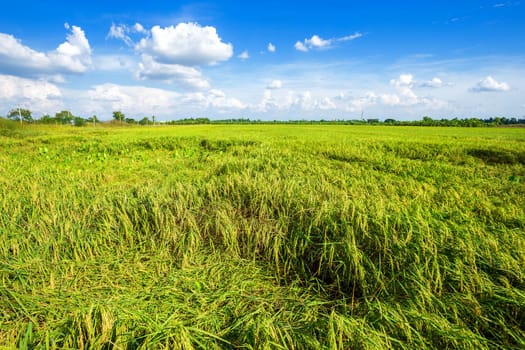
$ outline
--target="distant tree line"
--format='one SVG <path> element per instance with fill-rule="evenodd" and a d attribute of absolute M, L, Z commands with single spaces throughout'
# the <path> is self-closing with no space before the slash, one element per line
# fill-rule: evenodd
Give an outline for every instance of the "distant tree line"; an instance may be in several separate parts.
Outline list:
<path fill-rule="evenodd" d="M 383 120 L 376 118 L 360 119 L 308 120 L 304 119 L 300 120 L 276 120 L 270 121 L 252 120 L 248 118 L 238 118 L 215 120 L 203 117 L 191 118 L 184 118 L 161 123 L 164 125 L 205 124 L 332 124 L 355 125 L 382 125 L 405 126 L 435 126 L 458 127 L 476 127 L 499 126 L 525 125 L 525 117 L 519 118 L 494 117 L 482 119 L 480 118 L 473 118 L 433 119 L 425 115 L 421 120 L 409 121 L 402 121 L 391 118 Z M 157 123 L 154 116 L 137 119 L 126 117 L 124 113 L 120 111 L 113 111 L 113 118 L 111 121 L 101 122 L 96 115 L 86 118 L 74 115 L 70 111 L 66 110 L 55 113 L 55 117 L 47 114 L 37 119 L 33 118 L 31 110 L 20 108 L 15 108 L 8 112 L 6 118 L 10 120 L 22 123 L 83 126 L 100 123 L 122 125 L 154 125 Z"/>
<path fill-rule="evenodd" d="M 86 118 L 75 115 L 69 111 L 65 110 L 58 112 L 53 116 L 46 114 L 39 118 L 33 118 L 31 110 L 20 108 L 13 109 L 7 114 L 6 119 L 23 123 L 57 125 L 64 125 L 85 126 L 89 124 L 95 125 L 98 123 L 129 124 L 148 125 L 155 124 L 155 116 L 150 117 L 144 117 L 140 120 L 136 120 L 125 116 L 125 114 L 120 111 L 114 111 L 112 120 L 108 122 L 103 122 L 98 119 L 96 115 Z"/>
<path fill-rule="evenodd" d="M 478 118 L 465 118 L 461 119 L 457 118 L 449 119 L 433 119 L 425 115 L 422 120 L 414 121 L 397 121 L 393 119 L 385 119 L 384 124 L 391 125 L 403 125 L 426 126 L 441 126 L 464 127 L 476 127 L 491 126 L 514 125 L 525 124 L 525 117 L 520 118 L 493 117 L 484 119 Z"/>

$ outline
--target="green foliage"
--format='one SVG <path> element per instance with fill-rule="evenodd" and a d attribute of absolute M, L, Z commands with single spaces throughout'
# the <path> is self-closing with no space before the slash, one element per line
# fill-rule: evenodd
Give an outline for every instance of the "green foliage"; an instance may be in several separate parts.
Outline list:
<path fill-rule="evenodd" d="M 116 121 L 120 122 L 122 124 L 125 118 L 125 114 L 120 111 L 113 111 L 113 119 Z"/>
<path fill-rule="evenodd" d="M 80 117 L 74 117 L 73 122 L 74 126 L 81 127 L 86 125 L 86 120 L 84 118 Z"/>
<path fill-rule="evenodd" d="M 141 119 L 138 123 L 141 125 L 149 125 L 153 123 L 149 120 L 149 118 L 148 117 L 145 117 Z"/>
<path fill-rule="evenodd" d="M 2 118 L 0 116 L 0 136 L 12 138 L 24 138 L 30 136 L 34 136 L 39 133 L 31 128 L 27 128 L 26 125 L 14 120 Z"/>
<path fill-rule="evenodd" d="M 3 136 L 14 136 L 20 127 L 19 123 L 17 123 L 14 121 L 10 119 L 0 118 L 0 135 Z"/>
<path fill-rule="evenodd" d="M 8 113 L 7 118 L 11 120 L 18 121 L 22 120 L 24 122 L 31 123 L 33 120 L 32 116 L 32 112 L 30 110 L 21 108 L 17 108 L 13 109 Z"/>
<path fill-rule="evenodd" d="M 50 115 L 46 114 L 47 115 L 43 115 L 39 120 L 38 118 L 38 123 L 43 124 L 57 124 L 61 121 L 55 117 L 51 117 Z"/>
<path fill-rule="evenodd" d="M 60 124 L 69 125 L 73 121 L 74 117 L 71 113 L 71 112 L 67 110 L 63 110 L 55 114 L 55 120 Z"/>
<path fill-rule="evenodd" d="M 91 124 L 95 125 L 100 122 L 96 115 L 94 115 L 86 119 L 86 122 Z"/>
<path fill-rule="evenodd" d="M 525 194 L 524 133 L 518 129 L 482 128 L 476 129 L 325 125 L 199 125 L 151 128 L 133 127 L 116 129 L 31 126 L 41 133 L 29 139 L 0 138 L 0 259 L 0 347 L 39 348 L 134 348 L 362 349 L 525 348 Z"/>

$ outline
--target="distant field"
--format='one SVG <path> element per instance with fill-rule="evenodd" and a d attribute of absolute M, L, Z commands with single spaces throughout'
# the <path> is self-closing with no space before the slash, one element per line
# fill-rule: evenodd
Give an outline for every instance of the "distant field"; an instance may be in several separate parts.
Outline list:
<path fill-rule="evenodd" d="M 94 348 L 136 349 L 167 348 L 321 349 L 446 348 L 475 349 L 525 349 L 525 130 L 517 128 L 442 128 L 326 125 L 220 125 L 136 127 L 86 127 L 16 126 L 0 125 L 0 348 Z"/>

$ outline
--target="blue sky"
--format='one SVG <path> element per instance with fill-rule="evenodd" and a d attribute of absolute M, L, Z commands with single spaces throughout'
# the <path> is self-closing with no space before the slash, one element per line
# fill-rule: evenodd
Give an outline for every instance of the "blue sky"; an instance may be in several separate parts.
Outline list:
<path fill-rule="evenodd" d="M 32 110 L 35 116 L 67 109 L 78 115 L 110 119 L 113 110 L 122 110 L 128 117 L 140 118 L 154 114 L 163 121 L 185 117 L 273 119 L 350 119 L 364 117 L 419 119 L 425 115 L 435 118 L 506 116 L 520 117 L 525 115 L 525 5 L 520 1 L 466 1 L 448 2 L 426 1 L 277 1 L 255 2 L 223 1 L 205 2 L 149 1 L 64 2 L 58 1 L 36 2 L 22 1 L 3 3 L 0 15 L 0 116 L 17 106 Z"/>

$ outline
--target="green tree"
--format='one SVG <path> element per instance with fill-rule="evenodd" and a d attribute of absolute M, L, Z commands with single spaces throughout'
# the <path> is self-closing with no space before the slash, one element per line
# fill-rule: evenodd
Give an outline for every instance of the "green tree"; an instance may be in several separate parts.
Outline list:
<path fill-rule="evenodd" d="M 43 124 L 52 124 L 56 122 L 56 118 L 52 117 L 48 114 L 44 114 L 38 121 L 38 123 Z"/>
<path fill-rule="evenodd" d="M 66 110 L 64 110 L 55 114 L 55 117 L 58 122 L 62 124 L 71 124 L 72 121 L 74 117 L 73 116 L 70 111 Z"/>
<path fill-rule="evenodd" d="M 148 117 L 145 117 L 143 118 L 139 121 L 140 126 L 141 125 L 147 125 L 151 124 L 151 122 Z"/>
<path fill-rule="evenodd" d="M 422 125 L 426 125 L 427 126 L 435 124 L 435 122 L 431 117 L 425 116 L 424 116 L 422 121 Z"/>
<path fill-rule="evenodd" d="M 78 127 L 85 126 L 86 124 L 86 120 L 84 118 L 76 116 L 73 120 L 74 125 Z"/>
<path fill-rule="evenodd" d="M 13 109 L 8 113 L 7 118 L 16 121 L 20 121 L 20 122 L 24 121 L 29 123 L 33 122 L 32 113 L 30 110 L 26 109 L 18 108 L 14 108 L 16 109 Z"/>
<path fill-rule="evenodd" d="M 120 111 L 113 111 L 113 118 L 115 121 L 119 121 L 122 124 L 125 118 L 125 114 Z"/>
<path fill-rule="evenodd" d="M 97 121 L 98 123 L 99 121 L 96 115 L 92 115 L 94 116 L 87 118 L 87 120 L 86 121 L 93 124 L 94 125 L 96 125 Z"/>

